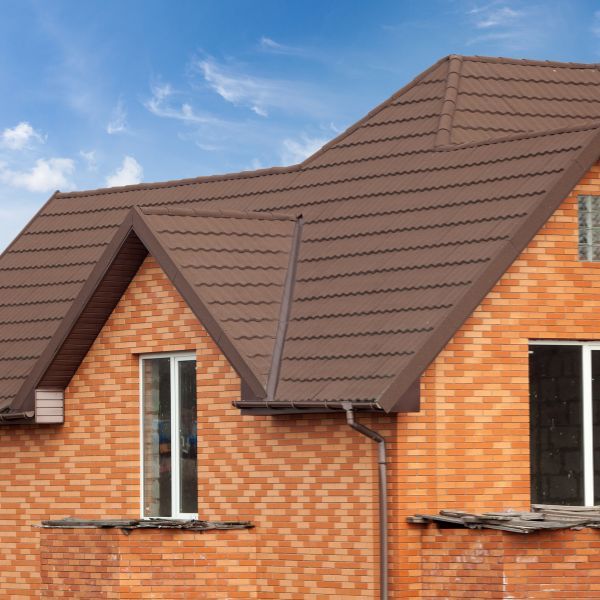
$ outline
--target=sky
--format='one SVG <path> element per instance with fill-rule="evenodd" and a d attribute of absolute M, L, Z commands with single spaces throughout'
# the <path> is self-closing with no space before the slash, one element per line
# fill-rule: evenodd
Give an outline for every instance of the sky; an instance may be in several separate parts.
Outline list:
<path fill-rule="evenodd" d="M 481 55 L 581 62 L 600 62 L 600 0 L 547 0 L 538 2 L 511 0 L 181 0 L 0 0 L 0 250 L 4 249 L 55 190 L 67 191 L 190 177 L 292 164 L 303 160 L 443 56 L 450 54 Z"/>

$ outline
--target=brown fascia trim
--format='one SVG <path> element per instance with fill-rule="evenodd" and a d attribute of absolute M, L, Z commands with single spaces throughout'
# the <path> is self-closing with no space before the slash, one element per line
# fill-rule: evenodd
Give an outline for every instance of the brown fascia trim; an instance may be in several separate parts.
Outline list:
<path fill-rule="evenodd" d="M 12 410 L 17 411 L 27 409 L 34 410 L 34 391 L 70 333 L 87 304 L 92 297 L 96 289 L 131 232 L 132 222 L 131 211 L 124 219 L 120 227 L 107 247 L 63 320 L 46 348 L 37 361 L 12 403 Z"/>
<path fill-rule="evenodd" d="M 415 378 L 421 375 L 464 323 L 527 245 L 548 220 L 585 174 L 600 157 L 600 128 L 597 128 L 590 140 L 566 169 L 560 174 L 545 197 L 512 238 L 486 267 L 477 280 L 475 285 L 470 288 L 457 301 L 454 309 L 441 325 L 416 353 L 406 367 L 384 392 L 377 403 L 387 412 L 402 412 L 402 398 L 410 386 L 414 384 Z"/>
<path fill-rule="evenodd" d="M 149 207 L 140 207 L 140 211 L 146 215 L 184 216 L 214 218 L 238 219 L 249 220 L 284 221 L 296 221 L 297 217 L 286 213 L 247 211 L 221 210 L 205 210 L 189 208 Z"/>
<path fill-rule="evenodd" d="M 144 213 L 139 208 L 134 207 L 131 212 L 133 230 L 139 237 L 150 253 L 157 261 L 189 307 L 202 324 L 238 374 L 251 390 L 255 397 L 262 398 L 266 397 L 266 391 L 255 374 L 247 364 L 238 350 L 212 315 L 191 284 L 183 274 L 178 266 L 156 236 Z"/>

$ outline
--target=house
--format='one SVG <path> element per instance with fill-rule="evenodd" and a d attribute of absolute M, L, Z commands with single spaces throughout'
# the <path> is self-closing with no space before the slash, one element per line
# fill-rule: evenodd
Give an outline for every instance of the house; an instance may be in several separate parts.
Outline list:
<path fill-rule="evenodd" d="M 436 64 L 300 165 L 237 174 L 53 195 L 0 258 L 0 590 L 3 598 L 255 598 L 259 599 L 376 598 L 597 598 L 600 593 L 600 533 L 566 510 L 561 524 L 523 535 L 503 530 L 507 511 L 529 511 L 532 504 L 582 507 L 600 503 L 599 453 L 600 285 L 600 76 L 598 66 L 450 55 Z M 502 513 L 471 530 L 460 513 Z M 440 513 L 460 529 L 423 525 Z"/>

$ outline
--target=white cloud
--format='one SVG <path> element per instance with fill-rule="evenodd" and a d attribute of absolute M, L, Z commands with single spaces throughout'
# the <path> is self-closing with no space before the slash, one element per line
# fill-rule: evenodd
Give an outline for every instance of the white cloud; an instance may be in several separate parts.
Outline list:
<path fill-rule="evenodd" d="M 303 134 L 299 140 L 295 140 L 288 138 L 283 140 L 283 145 L 282 158 L 283 164 L 293 164 L 301 162 L 313 154 L 323 146 L 328 140 L 323 138 L 310 137 Z"/>
<path fill-rule="evenodd" d="M 193 66 L 198 70 L 210 88 L 225 100 L 233 105 L 247 107 L 255 113 L 264 117 L 268 116 L 270 109 L 276 109 L 288 112 L 320 115 L 324 112 L 321 102 L 315 99 L 316 94 L 305 85 L 296 82 L 251 76 L 230 65 L 219 64 L 212 58 L 195 61 Z"/>
<path fill-rule="evenodd" d="M 27 122 L 24 121 L 19 123 L 14 128 L 6 128 L 0 135 L 2 145 L 12 150 L 20 150 L 25 148 L 33 142 L 45 142 L 44 137 L 38 132 Z"/>
<path fill-rule="evenodd" d="M 119 100 L 113 110 L 109 121 L 107 125 L 106 130 L 109 135 L 125 132 L 127 129 L 127 113 L 122 99 Z"/>
<path fill-rule="evenodd" d="M 0 164 L 0 181 L 13 187 L 25 189 L 32 192 L 49 192 L 57 189 L 68 190 L 74 188 L 74 184 L 70 181 L 69 177 L 73 173 L 75 165 L 73 159 L 63 158 L 51 158 L 49 159 L 38 159 L 35 164 L 31 169 L 22 171 L 9 168 L 6 164 Z"/>
<path fill-rule="evenodd" d="M 82 158 L 85 162 L 87 167 L 90 171 L 97 171 L 97 167 L 96 150 L 86 151 L 81 150 L 79 153 Z"/>
<path fill-rule="evenodd" d="M 143 170 L 141 165 L 132 156 L 125 156 L 121 165 L 115 172 L 106 177 L 105 182 L 107 187 L 122 186 L 136 184 L 141 182 L 143 175 Z"/>

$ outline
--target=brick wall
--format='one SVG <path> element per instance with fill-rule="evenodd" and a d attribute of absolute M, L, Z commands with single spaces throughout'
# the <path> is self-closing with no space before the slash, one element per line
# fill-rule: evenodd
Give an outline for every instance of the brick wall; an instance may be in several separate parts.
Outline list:
<path fill-rule="evenodd" d="M 600 596 L 600 532 L 592 530 L 545 532 L 523 535 L 490 530 L 438 529 L 431 527 L 422 531 L 422 598 L 455 598 L 528 600 L 549 599 L 571 600 L 596 599 Z"/>
<path fill-rule="evenodd" d="M 376 597 L 378 559 L 375 444 L 347 427 L 344 415 L 259 417 L 242 416 L 230 403 L 239 396 L 240 381 L 234 371 L 151 257 L 145 261 L 66 390 L 64 426 L 0 428 L 0 568 L 0 597 L 45 597 L 59 581 L 56 575 L 42 582 L 40 575 L 40 543 L 43 548 L 46 578 L 52 550 L 41 543 L 39 530 L 31 527 L 43 519 L 72 516 L 80 518 L 138 518 L 140 510 L 139 453 L 139 354 L 162 351 L 194 350 L 197 360 L 200 518 L 211 520 L 252 520 L 255 524 L 245 548 L 254 574 L 253 591 L 245 596 L 218 595 L 214 598 L 237 597 L 291 599 Z M 196 543 L 190 535 L 180 539 L 181 554 L 162 554 L 165 561 L 154 561 L 157 575 L 177 570 L 188 550 L 195 553 Z M 226 565 L 238 539 L 224 532 L 213 532 L 211 549 L 216 564 Z M 360 420 L 379 429 L 393 441 L 394 416 L 364 416 Z M 106 561 L 96 549 L 88 556 L 84 551 L 65 556 L 66 566 L 77 570 L 80 562 Z M 160 553 L 173 534 L 161 531 L 151 539 Z M 88 593 L 74 591 L 72 598 L 89 598 Z M 127 552 L 121 541 L 121 567 Z M 95 533 L 100 539 L 113 534 L 103 531 Z M 168 591 L 154 597 L 173 598 Z"/>
<path fill-rule="evenodd" d="M 201 599 L 205 600 L 232 599 L 245 599 L 254 597 L 256 575 L 254 569 L 255 539 L 250 531 L 224 531 L 203 533 L 168 530 L 137 530 L 126 535 L 117 530 L 82 529 L 78 530 L 46 529 L 41 532 L 40 557 L 42 585 L 41 589 L 43 598 L 70 598 L 130 600 L 163 599 L 176 600 Z"/>

